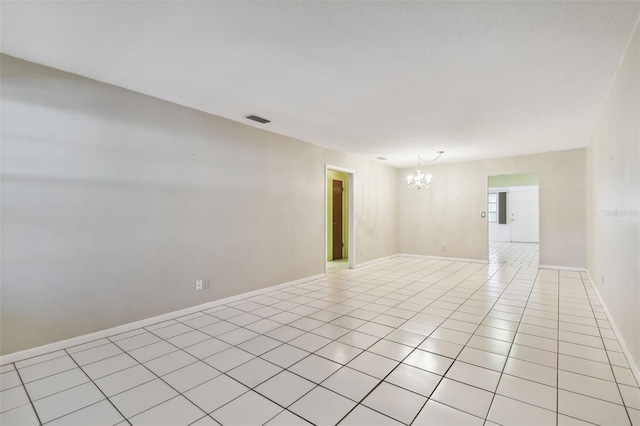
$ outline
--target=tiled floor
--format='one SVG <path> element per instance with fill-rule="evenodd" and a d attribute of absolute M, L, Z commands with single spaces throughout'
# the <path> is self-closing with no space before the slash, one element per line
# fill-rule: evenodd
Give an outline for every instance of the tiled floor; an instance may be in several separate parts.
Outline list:
<path fill-rule="evenodd" d="M 600 304 L 584 274 L 496 264 L 479 264 L 400 257 L 358 270 L 338 270 L 322 278 L 64 350 L 2 366 L 0 423 L 4 426 L 15 424 L 95 425 L 100 424 L 169 425 L 292 425 L 313 423 L 319 425 L 491 425 L 640 424 L 640 391 Z"/>
<path fill-rule="evenodd" d="M 524 243 L 502 242 L 489 242 L 489 262 L 493 264 L 499 264 L 515 266 L 537 267 L 539 260 L 539 243 Z"/>
<path fill-rule="evenodd" d="M 331 273 L 340 270 L 344 269 L 348 269 L 349 265 L 348 264 L 348 258 L 343 258 L 341 259 L 333 260 L 327 262 L 327 273 Z"/>

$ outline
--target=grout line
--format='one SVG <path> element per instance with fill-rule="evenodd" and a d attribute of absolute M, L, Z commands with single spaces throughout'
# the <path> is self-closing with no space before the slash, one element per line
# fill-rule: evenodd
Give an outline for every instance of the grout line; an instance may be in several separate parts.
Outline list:
<path fill-rule="evenodd" d="M 619 396 L 628 418 L 630 424 L 633 424 L 633 419 L 631 418 L 631 414 L 624 400 L 621 389 L 620 390 L 620 385 L 617 381 L 611 362 L 608 351 L 605 344 L 603 339 L 601 333 L 600 334 L 600 338 L 602 342 L 605 349 L 604 349 L 614 381 L 618 390 Z M 585 283 L 581 274 L 581 282 L 588 301 L 592 311 L 595 317 L 595 311 L 593 310 L 593 306 L 592 301 Z M 598 325 L 598 331 L 600 332 L 600 325 L 596 322 Z"/>

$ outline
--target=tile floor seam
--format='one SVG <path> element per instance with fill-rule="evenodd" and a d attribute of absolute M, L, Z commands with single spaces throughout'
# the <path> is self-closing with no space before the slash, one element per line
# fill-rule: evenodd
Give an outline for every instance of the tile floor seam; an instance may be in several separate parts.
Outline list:
<path fill-rule="evenodd" d="M 630 412 L 625 402 L 620 386 L 615 377 L 615 373 L 612 366 L 611 361 L 608 350 L 606 350 L 606 346 L 600 330 L 600 324 L 596 323 L 600 337 L 605 348 L 604 350 L 613 376 L 615 384 L 619 394 L 620 399 L 627 415 L 630 425 L 633 425 L 633 420 Z M 590 296 L 584 279 L 580 273 L 580 279 L 592 312 L 595 317 L 595 312 L 593 308 L 593 303 Z M 593 285 L 589 280 L 589 286 Z M 626 354 L 625 357 L 626 360 Z"/>
<path fill-rule="evenodd" d="M 510 355 L 518 331 L 522 323 L 522 319 L 523 315 L 521 315 L 516 328 L 515 329 L 514 339 L 511 343 L 511 347 L 500 372 L 500 376 L 497 384 L 495 392 L 493 393 L 491 402 L 487 411 L 486 418 L 488 420 L 494 400 L 498 390 L 503 377 L 505 375 L 504 371 Z M 531 282 L 531 286 L 527 300 L 527 304 L 535 287 L 537 278 L 539 274 L 539 270 L 537 270 L 534 278 Z M 535 405 L 523 401 L 519 401 L 531 405 Z M 515 273 L 519 272 L 520 269 Z M 542 408 L 541 406 L 537 408 Z M 557 412 L 557 405 L 556 410 Z M 557 419 L 556 422 L 557 425 Z"/>
<path fill-rule="evenodd" d="M 74 358 L 70 356 L 70 355 L 65 348 L 65 351 L 67 354 L 73 361 L 77 366 L 90 381 L 98 390 L 115 410 L 119 413 L 126 422 L 130 424 L 126 417 L 113 403 L 110 399 L 94 381 L 88 375 L 77 362 Z M 72 413 L 66 413 L 65 415 L 58 417 L 60 418 Z M 94 403 L 96 404 L 105 400 L 101 400 Z M 81 408 L 75 411 L 79 411 Z M 94 404 L 89 404 L 92 405 Z M 87 407 L 82 407 L 85 408 Z"/>
<path fill-rule="evenodd" d="M 23 380 L 19 370 L 15 364 L 16 363 L 11 363 L 13 364 L 23 389 L 28 398 L 28 402 L 31 406 L 32 410 L 33 410 L 40 425 L 42 425 L 42 422 L 39 415 L 36 410 L 30 395 Z M 19 407 L 14 407 L 17 408 Z"/>

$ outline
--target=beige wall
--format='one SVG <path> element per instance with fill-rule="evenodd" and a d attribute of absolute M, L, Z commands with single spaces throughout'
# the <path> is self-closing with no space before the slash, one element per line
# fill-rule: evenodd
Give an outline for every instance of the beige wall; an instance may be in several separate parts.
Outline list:
<path fill-rule="evenodd" d="M 256 289 L 322 273 L 325 267 L 325 163 L 355 171 L 357 263 L 397 253 L 397 173 L 396 169 L 210 115 L 102 83 L 2 55 L 2 182 L 1 344 L 0 353 L 5 354 L 126 323 Z M 194 279 L 210 278 L 213 289 L 194 292 Z"/>
<path fill-rule="evenodd" d="M 487 194 L 488 176 L 523 173 L 538 173 L 539 179 L 540 233 L 540 264 L 570 267 L 585 267 L 585 219 L 584 215 L 585 191 L 584 165 L 585 161 L 585 148 L 565 151 L 451 164 L 429 165 L 424 172 L 433 174 L 433 182 L 430 188 L 418 191 L 407 187 L 406 176 L 415 171 L 411 169 L 401 170 L 398 180 L 400 233 L 399 244 L 401 253 L 488 260 L 488 220 L 480 217 L 482 212 L 487 210 Z"/>
<path fill-rule="evenodd" d="M 327 198 L 327 261 L 333 260 L 333 232 L 332 228 L 333 220 L 333 202 L 332 181 L 337 180 L 341 181 L 343 186 L 342 201 L 342 225 L 343 246 L 341 254 L 343 258 L 348 258 L 348 181 L 349 174 L 333 170 L 327 170 L 327 192 L 326 190 Z"/>
<path fill-rule="evenodd" d="M 640 365 L 640 139 L 640 30 L 636 29 L 589 144 L 587 152 L 587 237 L 588 245 L 587 270 L 615 321 L 637 366 Z"/>

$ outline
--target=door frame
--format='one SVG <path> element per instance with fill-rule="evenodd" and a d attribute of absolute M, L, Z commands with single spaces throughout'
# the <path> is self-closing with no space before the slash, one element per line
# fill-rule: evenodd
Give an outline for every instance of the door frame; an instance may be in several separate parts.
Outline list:
<path fill-rule="evenodd" d="M 356 174 L 354 170 L 344 168 L 327 164 L 325 164 L 324 183 L 325 188 L 324 195 L 324 234 L 325 240 L 323 256 L 325 268 L 325 275 L 327 271 L 328 233 L 328 205 L 327 200 L 329 195 L 328 191 L 333 189 L 327 184 L 328 178 L 328 170 L 338 171 L 348 175 L 347 192 L 348 199 L 347 203 L 348 209 L 347 222 L 348 248 L 347 253 L 349 269 L 355 269 L 356 241 L 355 235 L 356 235 L 355 229 L 356 225 L 355 216 L 355 176 Z"/>

